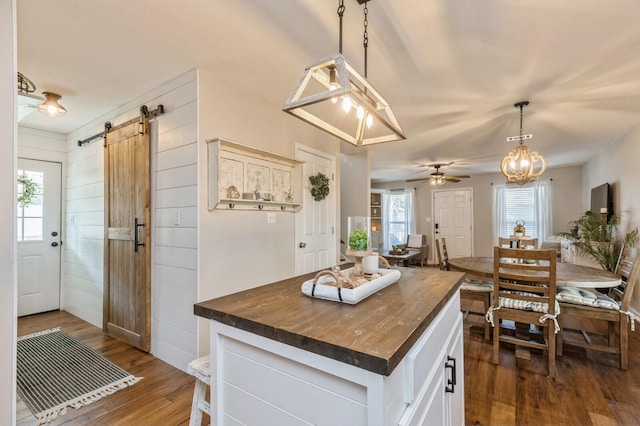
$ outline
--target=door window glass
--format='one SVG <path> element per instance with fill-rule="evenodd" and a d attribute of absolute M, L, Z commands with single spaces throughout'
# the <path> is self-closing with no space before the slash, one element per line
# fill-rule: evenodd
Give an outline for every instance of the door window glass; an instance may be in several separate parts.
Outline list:
<path fill-rule="evenodd" d="M 35 196 L 33 196 L 30 204 L 23 206 L 18 203 L 17 212 L 17 237 L 18 241 L 43 241 L 43 221 L 44 211 L 43 207 L 44 185 L 44 174 L 40 172 L 24 170 L 18 170 L 18 176 L 25 175 L 38 186 Z M 24 185 L 18 184 L 17 192 L 19 197 L 24 194 Z"/>

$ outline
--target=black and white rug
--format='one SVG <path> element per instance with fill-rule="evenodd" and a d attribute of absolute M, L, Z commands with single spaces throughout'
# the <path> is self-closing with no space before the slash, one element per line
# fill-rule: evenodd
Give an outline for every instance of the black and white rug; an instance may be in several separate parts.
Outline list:
<path fill-rule="evenodd" d="M 41 424 L 52 420 L 66 413 L 67 407 L 79 408 L 136 383 L 141 379 L 130 374 L 57 328 L 19 337 L 17 343 L 17 392 Z"/>

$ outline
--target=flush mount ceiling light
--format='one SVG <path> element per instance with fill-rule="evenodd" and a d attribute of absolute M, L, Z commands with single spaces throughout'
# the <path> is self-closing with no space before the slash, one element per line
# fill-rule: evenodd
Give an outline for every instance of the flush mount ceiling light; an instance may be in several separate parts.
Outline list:
<path fill-rule="evenodd" d="M 54 93 L 48 92 L 42 92 L 45 97 L 45 101 L 38 106 L 38 110 L 44 114 L 52 118 L 61 117 L 65 115 L 67 111 L 58 101 L 61 97 L 60 95 Z"/>
<path fill-rule="evenodd" d="M 506 141 L 518 141 L 519 143 L 517 147 L 506 155 L 501 164 L 501 170 L 503 174 L 507 179 L 507 183 L 516 183 L 520 185 L 537 180 L 543 174 L 546 169 L 546 162 L 543 156 L 536 151 L 529 152 L 528 147 L 522 142 L 526 139 L 531 139 L 533 135 L 523 135 L 523 108 L 529 104 L 528 100 L 514 104 L 515 107 L 520 109 L 520 133 L 519 137 L 509 137 Z M 536 167 L 536 163 L 541 163 L 537 166 Z"/>
<path fill-rule="evenodd" d="M 367 80 L 367 55 L 368 39 L 367 0 L 357 0 L 364 5 L 364 76 L 360 75 L 353 67 L 348 64 L 342 54 L 342 19 L 345 8 L 344 1 L 340 0 L 337 12 L 339 19 L 339 53 L 322 59 L 307 66 L 302 76 L 283 107 L 283 111 L 287 112 L 318 128 L 354 145 L 359 146 L 405 139 L 403 132 L 388 103 L 382 96 Z"/>

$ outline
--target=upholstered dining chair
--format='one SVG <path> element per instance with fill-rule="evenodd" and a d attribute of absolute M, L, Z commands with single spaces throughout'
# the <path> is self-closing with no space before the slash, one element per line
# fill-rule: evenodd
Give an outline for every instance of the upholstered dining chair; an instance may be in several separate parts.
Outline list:
<path fill-rule="evenodd" d="M 493 283 L 470 277 L 466 277 L 460 287 L 460 294 L 461 302 L 467 302 L 464 307 L 473 307 L 475 301 L 482 303 L 482 311 L 475 311 L 469 310 L 465 311 L 465 318 L 472 314 L 482 317 L 484 332 L 484 336 L 485 340 L 491 340 L 491 333 L 490 324 L 483 319 L 490 306 L 491 294 L 493 287 Z M 436 251 L 438 259 L 438 265 L 441 270 L 450 270 L 448 262 L 448 253 L 444 236 L 440 243 L 436 237 L 435 241 Z"/>
<path fill-rule="evenodd" d="M 563 326 L 558 336 L 558 354 L 562 355 L 564 342 L 584 348 L 615 354 L 619 357 L 619 367 L 623 370 L 628 370 L 628 347 L 629 327 L 632 331 L 636 328 L 634 321 L 640 321 L 629 309 L 630 302 L 635 286 L 640 275 L 640 259 L 637 248 L 625 247 L 622 251 L 618 264 L 617 273 L 621 276 L 622 285 L 616 288 L 612 288 L 608 296 L 591 289 L 583 289 L 565 286 L 559 286 L 557 296 L 562 312 L 563 325 L 568 323 L 579 324 L 590 324 L 603 321 L 607 323 L 607 333 L 603 334 L 568 328 Z"/>
<path fill-rule="evenodd" d="M 515 345 L 546 350 L 548 355 L 548 376 L 555 379 L 556 334 L 559 330 L 557 319 L 560 309 L 555 299 L 556 293 L 556 264 L 557 258 L 555 250 L 528 250 L 494 247 L 494 288 L 492 302 L 486 317 L 493 327 L 493 364 L 499 364 L 499 356 L 500 342 L 507 342 Z M 543 341 L 534 340 L 528 335 L 503 333 L 500 325 L 502 320 L 509 320 L 517 323 L 532 324 L 543 327 Z M 534 263 L 524 261 L 534 259 Z"/>

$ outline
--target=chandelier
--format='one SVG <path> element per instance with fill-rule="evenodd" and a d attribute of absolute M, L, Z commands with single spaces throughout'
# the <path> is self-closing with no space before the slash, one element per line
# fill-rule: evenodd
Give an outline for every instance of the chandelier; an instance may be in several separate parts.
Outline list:
<path fill-rule="evenodd" d="M 367 0 L 357 0 L 360 4 L 364 3 L 364 76 L 360 75 L 353 67 L 348 64 L 342 54 L 342 20 L 345 8 L 344 0 L 340 0 L 337 12 L 339 19 L 339 53 L 309 64 L 284 105 L 283 110 L 316 127 L 354 145 L 359 146 L 405 139 L 403 132 L 388 103 L 384 98 L 367 80 L 368 13 Z"/>
<path fill-rule="evenodd" d="M 529 104 L 528 100 L 514 104 L 515 107 L 520 109 L 520 135 L 516 137 L 509 137 L 506 141 L 518 141 L 519 143 L 517 147 L 506 155 L 502 161 L 501 166 L 501 170 L 503 174 L 507 179 L 507 183 L 516 183 L 520 185 L 537 180 L 543 174 L 546 169 L 546 162 L 543 156 L 536 151 L 529 152 L 528 147 L 522 142 L 526 139 L 531 139 L 533 134 L 523 135 L 523 108 Z M 535 165 L 540 162 L 539 166 Z"/>

